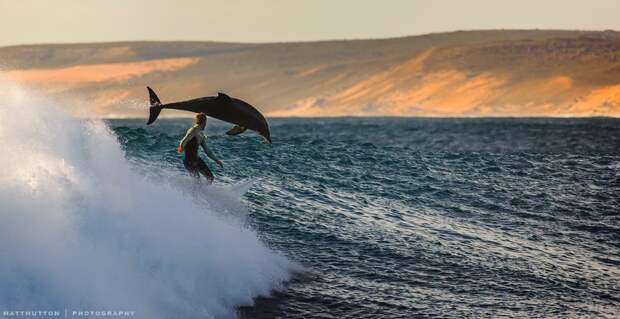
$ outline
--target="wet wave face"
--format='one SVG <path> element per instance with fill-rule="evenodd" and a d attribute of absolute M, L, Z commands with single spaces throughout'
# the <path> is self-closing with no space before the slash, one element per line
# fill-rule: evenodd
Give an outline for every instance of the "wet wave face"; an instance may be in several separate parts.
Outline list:
<path fill-rule="evenodd" d="M 3 81 L 0 99 L 0 186 L 0 313 L 24 311 L 50 311 L 64 315 L 64 311 L 114 311 L 133 312 L 135 318 L 235 318 L 239 305 L 250 305 L 255 297 L 268 294 L 290 278 L 291 263 L 283 256 L 266 247 L 245 223 L 246 207 L 242 202 L 240 186 L 214 187 L 208 191 L 190 178 L 169 170 L 164 165 L 127 159 L 118 139 L 103 122 L 78 120 L 57 111 L 55 104 Z"/>
<path fill-rule="evenodd" d="M 245 318 L 492 318 L 538 318 L 617 317 L 620 312 L 620 120 L 609 119 L 434 119 L 348 118 L 342 119 L 270 119 L 274 145 L 263 144 L 253 132 L 230 138 L 223 134 L 229 125 L 209 120 L 209 144 L 227 165 L 223 170 L 211 165 L 220 185 L 248 179 L 255 183 L 243 197 L 249 211 L 247 221 L 270 246 L 305 266 L 308 271 L 293 277 L 284 290 L 266 298 L 258 298 L 254 307 L 238 307 L 238 314 Z M 160 120 L 152 127 L 145 127 L 142 121 L 109 121 L 131 162 L 145 163 L 184 175 L 181 159 L 174 149 L 191 120 Z"/>

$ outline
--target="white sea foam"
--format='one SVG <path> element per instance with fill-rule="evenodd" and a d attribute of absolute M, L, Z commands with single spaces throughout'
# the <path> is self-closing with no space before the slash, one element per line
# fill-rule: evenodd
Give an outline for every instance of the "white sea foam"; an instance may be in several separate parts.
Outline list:
<path fill-rule="evenodd" d="M 289 277 L 290 262 L 261 243 L 254 232 L 228 219 L 222 219 L 220 209 L 244 209 L 237 191 L 220 188 L 204 201 L 197 201 L 177 187 L 179 183 L 155 183 L 137 172 L 126 159 L 115 137 L 102 122 L 79 120 L 61 112 L 52 103 L 10 83 L 2 81 L 0 95 L 0 257 L 0 310 L 120 310 L 135 311 L 138 318 L 209 318 L 234 317 L 234 305 L 250 304 L 254 296 L 267 294 Z"/>

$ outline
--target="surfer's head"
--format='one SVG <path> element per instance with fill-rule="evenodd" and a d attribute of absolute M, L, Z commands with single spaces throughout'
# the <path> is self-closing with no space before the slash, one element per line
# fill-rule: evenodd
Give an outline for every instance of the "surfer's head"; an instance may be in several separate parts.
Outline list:
<path fill-rule="evenodd" d="M 207 117 L 204 113 L 199 113 L 195 116 L 194 123 L 198 125 L 203 129 L 206 127 Z"/>

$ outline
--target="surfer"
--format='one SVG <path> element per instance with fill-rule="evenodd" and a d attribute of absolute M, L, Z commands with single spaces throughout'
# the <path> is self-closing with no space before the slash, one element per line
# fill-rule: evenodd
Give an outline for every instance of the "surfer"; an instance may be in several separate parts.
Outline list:
<path fill-rule="evenodd" d="M 207 165 L 198 154 L 198 149 L 200 145 L 208 157 L 217 163 L 223 169 L 223 164 L 208 147 L 207 144 L 206 137 L 203 132 L 206 126 L 207 121 L 207 117 L 203 112 L 196 115 L 194 121 L 194 125 L 188 129 L 186 134 L 180 142 L 177 151 L 180 153 L 185 153 L 183 162 L 186 169 L 195 177 L 200 178 L 200 174 L 204 175 L 211 184 L 214 180 L 214 176 Z"/>

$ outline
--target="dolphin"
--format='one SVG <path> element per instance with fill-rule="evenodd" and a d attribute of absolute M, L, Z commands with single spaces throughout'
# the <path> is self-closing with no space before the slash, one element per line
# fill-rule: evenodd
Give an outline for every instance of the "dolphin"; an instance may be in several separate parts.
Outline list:
<path fill-rule="evenodd" d="M 234 124 L 236 125 L 225 133 L 229 135 L 237 135 L 242 133 L 248 129 L 255 131 L 263 137 L 267 142 L 272 143 L 268 124 L 265 118 L 258 110 L 248 103 L 236 98 L 232 98 L 221 92 L 216 96 L 208 96 L 184 101 L 162 104 L 155 92 L 149 87 L 147 87 L 149 94 L 150 103 L 148 125 L 152 124 L 158 117 L 162 109 L 172 109 L 188 111 L 198 113 L 202 113 L 220 120 Z"/>

